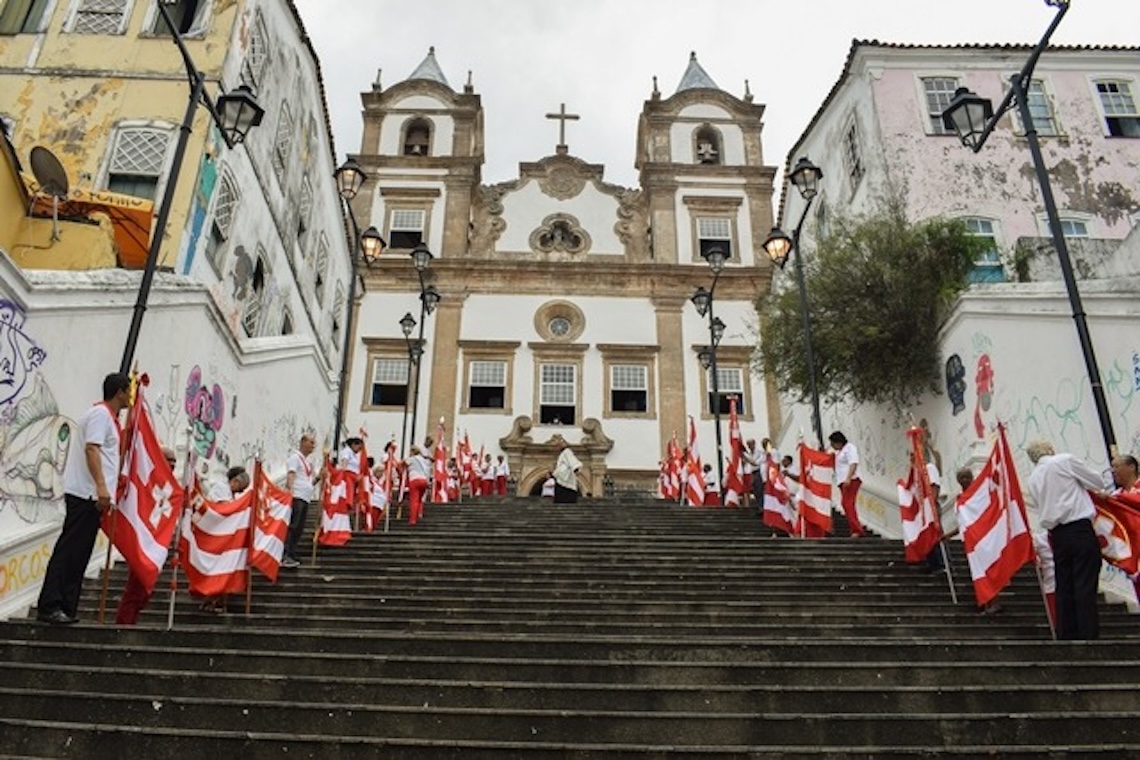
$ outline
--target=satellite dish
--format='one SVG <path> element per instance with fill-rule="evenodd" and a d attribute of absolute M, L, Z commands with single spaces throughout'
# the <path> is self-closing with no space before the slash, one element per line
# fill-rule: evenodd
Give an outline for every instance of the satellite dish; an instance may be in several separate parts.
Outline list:
<path fill-rule="evenodd" d="M 65 169 L 51 151 L 40 146 L 34 146 L 29 154 L 33 173 L 39 185 L 39 192 L 51 196 L 53 200 L 53 223 L 51 240 L 56 241 L 60 239 L 58 228 L 58 205 L 60 199 L 66 199 L 69 191 L 69 182 Z"/>
<path fill-rule="evenodd" d="M 30 158 L 33 173 L 40 187 L 40 192 L 61 199 L 66 198 L 69 190 L 69 181 L 65 169 L 51 151 L 40 146 L 32 147 Z"/>

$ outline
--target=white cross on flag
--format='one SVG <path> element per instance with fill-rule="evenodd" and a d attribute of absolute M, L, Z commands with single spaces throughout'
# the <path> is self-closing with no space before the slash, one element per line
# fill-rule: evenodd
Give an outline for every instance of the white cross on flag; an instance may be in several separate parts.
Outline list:
<path fill-rule="evenodd" d="M 178 514 L 181 510 L 184 494 L 163 454 L 155 433 L 149 408 L 143 396 L 143 386 L 139 384 L 130 446 L 126 459 L 125 487 L 114 510 L 103 513 L 102 528 L 113 539 L 114 546 L 123 556 L 131 571 L 148 591 L 152 591 L 167 558 Z"/>

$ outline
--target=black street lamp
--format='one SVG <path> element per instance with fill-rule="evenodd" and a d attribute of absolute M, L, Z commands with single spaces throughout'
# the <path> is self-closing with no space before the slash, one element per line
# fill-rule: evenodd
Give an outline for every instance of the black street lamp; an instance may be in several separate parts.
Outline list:
<path fill-rule="evenodd" d="M 362 255 L 367 265 L 371 266 L 378 258 L 386 244 L 374 226 L 361 233 L 352 205 L 352 200 L 356 197 L 367 178 L 359 164 L 349 159 L 334 172 L 339 196 L 344 202 L 352 228 L 351 260 L 352 270 L 350 280 L 345 319 L 345 333 L 343 342 L 332 452 L 339 452 L 341 432 L 344 426 L 344 410 L 347 393 L 347 379 L 350 350 L 354 341 L 354 327 L 355 305 L 359 263 Z"/>
<path fill-rule="evenodd" d="M 1002 117 L 1016 105 L 1033 161 L 1036 175 L 1068 297 L 1109 461 L 1116 457 L 1117 447 L 1109 410 L 1080 294 L 1074 275 L 1068 246 L 1062 228 L 1029 103 L 1028 93 L 1035 67 L 1050 38 L 1069 9 L 1069 0 L 1046 0 L 1046 4 L 1057 9 L 1054 18 L 1021 70 L 1010 78 L 1011 87 L 995 111 L 989 99 L 984 99 L 964 88 L 959 88 L 942 116 L 945 127 L 954 130 L 964 145 L 976 153 L 980 151 Z"/>
<path fill-rule="evenodd" d="M 790 255 L 795 253 L 795 268 L 798 288 L 810 394 L 812 406 L 812 424 L 820 450 L 824 450 L 820 407 L 812 333 L 812 325 L 806 290 L 801 253 L 799 247 L 802 229 L 813 201 L 818 193 L 819 182 L 823 175 L 821 170 L 805 157 L 800 157 L 789 178 L 806 203 L 791 238 L 777 228 L 773 229 L 763 244 L 764 250 L 778 267 L 783 269 Z"/>
<path fill-rule="evenodd" d="M 422 352 L 424 344 L 424 333 L 426 317 L 433 313 L 442 297 L 434 286 L 426 283 L 425 274 L 434 256 L 422 241 L 415 246 L 410 255 L 417 274 L 420 288 L 420 297 L 421 304 L 418 339 L 415 345 L 419 352 L 414 363 L 415 376 L 412 394 L 411 440 L 416 441 L 416 428 L 418 412 L 418 403 Z"/>
<path fill-rule="evenodd" d="M 404 315 L 399 322 L 407 347 L 409 363 L 409 371 L 406 376 L 405 389 L 405 396 L 402 423 L 400 454 L 401 461 L 405 459 L 405 454 L 407 438 L 407 426 L 409 409 L 411 366 L 418 366 L 423 347 L 418 343 L 412 344 L 411 335 L 416 326 L 417 322 L 410 312 Z"/>
<path fill-rule="evenodd" d="M 228 148 L 232 149 L 243 142 L 251 128 L 260 124 L 264 113 L 249 88 L 242 84 L 232 92 L 219 96 L 215 102 L 206 91 L 204 77 L 194 64 L 180 34 L 165 6 L 170 0 L 161 0 L 156 6 L 182 56 L 190 87 L 190 93 L 159 211 L 157 216 L 120 366 L 120 373 L 128 373 L 133 360 L 173 200 L 196 110 L 199 103 L 204 105 Z"/>
<path fill-rule="evenodd" d="M 717 349 L 725 329 L 725 324 L 714 313 L 715 289 L 728 257 L 722 249 L 714 247 L 701 252 L 713 274 L 713 281 L 708 291 L 699 285 L 690 299 L 700 316 L 708 318 L 710 345 L 701 351 L 698 358 L 711 379 L 712 400 L 710 404 L 714 418 L 717 470 L 721 506 L 724 506 L 724 481 L 723 443 L 721 427 L 721 399 L 717 366 Z"/>

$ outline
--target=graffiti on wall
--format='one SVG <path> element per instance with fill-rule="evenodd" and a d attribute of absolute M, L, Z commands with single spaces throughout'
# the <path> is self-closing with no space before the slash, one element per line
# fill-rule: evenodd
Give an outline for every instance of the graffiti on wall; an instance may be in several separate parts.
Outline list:
<path fill-rule="evenodd" d="M 191 444 L 201 459 L 209 460 L 213 455 L 218 444 L 218 435 L 222 428 L 225 417 L 224 393 L 218 383 L 209 388 L 202 380 L 202 373 L 200 367 L 196 365 L 190 372 L 187 382 L 185 396 L 185 408 L 188 424 L 191 430 Z"/>
<path fill-rule="evenodd" d="M 46 359 L 46 353 L 25 330 L 26 314 L 19 306 L 7 300 L 0 299 L 0 406 L 14 405 L 23 396 L 28 382 L 34 372 Z"/>
<path fill-rule="evenodd" d="M 945 377 L 947 394 L 952 406 L 952 415 L 956 416 L 965 410 L 965 396 L 967 385 L 965 378 L 966 371 L 961 358 L 958 354 L 953 354 L 947 361 L 945 367 Z"/>

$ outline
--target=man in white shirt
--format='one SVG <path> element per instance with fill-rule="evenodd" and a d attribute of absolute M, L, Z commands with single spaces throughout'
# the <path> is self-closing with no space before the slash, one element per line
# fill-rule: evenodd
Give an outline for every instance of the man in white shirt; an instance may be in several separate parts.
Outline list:
<path fill-rule="evenodd" d="M 315 448 L 315 440 L 311 434 L 306 433 L 301 436 L 298 450 L 291 452 L 287 459 L 286 466 L 287 471 L 286 488 L 292 495 L 292 506 L 289 526 L 280 567 L 289 568 L 300 567 L 300 561 L 296 553 L 297 546 L 303 532 L 309 504 L 314 499 L 316 483 L 320 480 L 320 473 L 315 475 L 309 457 Z"/>
<path fill-rule="evenodd" d="M 99 531 L 101 515 L 112 506 L 117 489 L 120 467 L 121 433 L 118 415 L 130 404 L 130 379 L 122 373 L 111 373 L 103 380 L 103 401 L 92 406 L 78 419 L 78 433 L 72 435 L 63 480 L 66 512 L 63 526 L 48 563 L 37 604 L 37 620 L 57 625 L 75 623 L 84 574 Z"/>
<path fill-rule="evenodd" d="M 1088 491 L 1102 491 L 1104 486 L 1100 474 L 1078 459 L 1067 453 L 1056 454 L 1051 442 L 1034 440 L 1027 448 L 1027 455 L 1035 466 L 1027 484 L 1027 492 L 1039 517 L 1040 526 L 1048 531 L 1054 557 L 1056 593 L 1056 631 L 1058 640 L 1092 640 L 1099 636 L 1097 596 L 1101 559 L 1099 542 L 1092 525 L 1095 509 Z"/>
<path fill-rule="evenodd" d="M 507 488 L 510 471 L 509 464 L 503 455 L 499 454 L 495 469 L 495 487 L 497 495 L 501 498 L 507 496 Z"/>
<path fill-rule="evenodd" d="M 857 495 L 861 485 L 861 479 L 858 475 L 859 455 L 855 445 L 849 441 L 841 431 L 835 431 L 828 437 L 831 448 L 837 452 L 835 460 L 835 476 L 839 485 L 841 496 L 841 505 L 850 528 L 850 537 L 861 537 L 865 534 L 857 513 Z"/>

